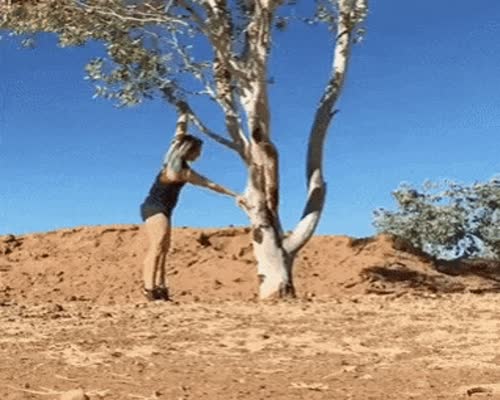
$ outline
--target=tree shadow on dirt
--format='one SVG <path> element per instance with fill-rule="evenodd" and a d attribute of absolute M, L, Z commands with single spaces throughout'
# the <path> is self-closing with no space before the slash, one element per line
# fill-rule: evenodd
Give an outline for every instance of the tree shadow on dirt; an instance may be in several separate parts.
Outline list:
<path fill-rule="evenodd" d="M 362 277 L 370 283 L 375 288 L 368 291 L 376 293 L 381 284 L 384 289 L 408 289 L 422 291 L 426 291 L 434 293 L 443 293 L 464 292 L 465 286 L 459 282 L 454 282 L 447 276 L 432 275 L 415 269 L 410 268 L 406 265 L 401 263 L 395 263 L 390 265 L 380 266 L 374 266 L 363 269 Z"/>
<path fill-rule="evenodd" d="M 408 290 L 421 291 L 435 293 L 447 293 L 468 292 L 480 294 L 481 293 L 500 293 L 500 283 L 498 265 L 491 267 L 491 265 L 482 263 L 473 265 L 454 262 L 441 262 L 428 272 L 428 273 L 420 269 L 412 268 L 402 263 L 398 263 L 382 266 L 374 266 L 364 269 L 362 275 L 372 286 L 377 287 L 381 285 L 386 291 L 389 287 L 394 290 Z M 371 292 L 377 292 L 375 289 Z"/>
<path fill-rule="evenodd" d="M 384 291 L 403 289 L 408 289 L 438 293 L 468 292 L 475 293 L 500 293 L 500 261 L 484 259 L 468 259 L 446 260 L 438 259 L 416 248 L 410 243 L 404 239 L 388 235 L 386 237 L 394 250 L 415 256 L 429 267 L 415 266 L 410 263 L 395 263 L 384 265 L 378 265 L 366 268 L 362 272 L 363 279 L 371 284 L 375 288 L 372 292 L 377 292 L 377 287 L 381 287 Z M 376 241 L 378 237 L 367 237 L 369 238 L 353 239 L 350 244 L 359 253 Z"/>
<path fill-rule="evenodd" d="M 438 260 L 434 262 L 436 271 L 452 276 L 477 276 L 484 279 L 500 283 L 500 262 L 492 260 L 482 259 L 473 259 L 469 260 L 453 260 L 449 261 L 445 260 Z"/>

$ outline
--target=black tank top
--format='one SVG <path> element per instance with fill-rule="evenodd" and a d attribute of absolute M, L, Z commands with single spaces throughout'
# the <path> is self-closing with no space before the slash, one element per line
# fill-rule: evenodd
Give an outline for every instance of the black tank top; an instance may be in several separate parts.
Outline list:
<path fill-rule="evenodd" d="M 145 202 L 151 205 L 160 206 L 167 208 L 170 212 L 176 206 L 179 196 L 181 190 L 185 184 L 185 182 L 179 182 L 165 183 L 161 182 L 158 175 L 154 183 L 151 188 L 148 196 Z"/>
<path fill-rule="evenodd" d="M 177 204 L 180 192 L 186 182 L 170 182 L 164 183 L 160 181 L 161 171 L 157 176 L 143 204 L 152 207 L 162 210 L 168 215 L 170 214 Z M 182 166 L 184 168 L 190 168 L 185 161 Z"/>

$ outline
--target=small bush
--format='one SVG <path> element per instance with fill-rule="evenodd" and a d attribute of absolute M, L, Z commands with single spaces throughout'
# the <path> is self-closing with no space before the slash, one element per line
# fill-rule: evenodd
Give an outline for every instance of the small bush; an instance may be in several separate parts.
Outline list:
<path fill-rule="evenodd" d="M 390 211 L 383 209 L 379 209 L 374 212 L 374 224 L 379 233 L 389 233 L 407 240 L 414 246 L 431 255 L 447 258 L 461 258 L 482 257 L 500 260 L 500 177 L 496 177 L 485 183 L 478 183 L 468 186 L 449 181 L 438 183 L 426 182 L 420 191 L 406 184 L 401 185 L 393 194 L 398 206 L 398 211 Z"/>

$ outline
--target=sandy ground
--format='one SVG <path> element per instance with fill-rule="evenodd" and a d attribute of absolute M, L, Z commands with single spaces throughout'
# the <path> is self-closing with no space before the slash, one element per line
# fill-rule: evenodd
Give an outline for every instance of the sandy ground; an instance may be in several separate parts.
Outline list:
<path fill-rule="evenodd" d="M 85 227 L 17 237 L 0 235 L 0 400 L 29 399 L 60 399 L 69 390 L 82 388 L 90 399 L 360 399 L 500 399 L 500 322 L 499 269 L 497 265 L 435 263 L 391 238 L 383 237 L 358 240 L 345 237 L 314 237 L 298 259 L 295 276 L 299 300 L 261 304 L 255 300 L 256 285 L 255 270 L 246 229 L 206 230 L 179 229 L 174 232 L 174 244 L 169 270 L 175 301 L 167 303 L 145 303 L 139 294 L 140 264 L 146 245 L 140 228 L 131 226 Z"/>

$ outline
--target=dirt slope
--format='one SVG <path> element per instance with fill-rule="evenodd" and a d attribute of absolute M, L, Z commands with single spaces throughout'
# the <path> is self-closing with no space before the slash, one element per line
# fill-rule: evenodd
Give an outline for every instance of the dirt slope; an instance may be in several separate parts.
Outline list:
<path fill-rule="evenodd" d="M 0 236 L 0 302 L 36 303 L 87 300 L 101 304 L 121 304 L 140 301 L 142 259 L 147 245 L 145 235 L 138 225 L 118 225 L 114 226 L 83 227 L 15 237 L 11 235 Z M 498 267 L 478 265 L 473 268 L 460 265 L 435 264 L 430 260 L 388 236 L 363 239 L 335 236 L 317 236 L 312 239 L 296 260 L 295 280 L 299 296 L 323 298 L 371 293 L 399 295 L 406 292 L 475 292 L 498 291 L 500 284 Z M 173 244 L 169 261 L 169 279 L 175 299 L 180 301 L 247 300 L 255 298 L 257 286 L 255 267 L 248 229 L 242 228 L 212 229 L 201 230 L 180 228 L 173 231 Z"/>
<path fill-rule="evenodd" d="M 138 226 L 84 227 L 16 237 L 0 236 L 0 400 L 83 400 L 120 400 L 131 399 L 154 400 L 411 400 L 500 400 L 500 327 L 499 266 L 483 263 L 434 263 L 403 243 L 386 236 L 364 239 L 325 236 L 313 238 L 297 260 L 295 279 L 300 299 L 282 302 L 254 302 L 257 285 L 248 230 L 235 228 L 206 230 L 176 229 L 170 263 L 170 279 L 175 301 L 146 303 L 139 293 L 141 265 L 146 246 L 144 234 Z"/>

